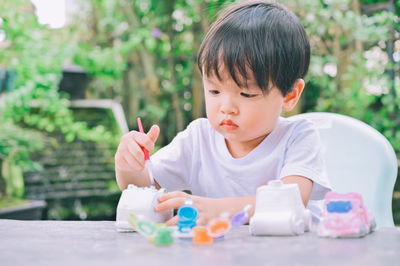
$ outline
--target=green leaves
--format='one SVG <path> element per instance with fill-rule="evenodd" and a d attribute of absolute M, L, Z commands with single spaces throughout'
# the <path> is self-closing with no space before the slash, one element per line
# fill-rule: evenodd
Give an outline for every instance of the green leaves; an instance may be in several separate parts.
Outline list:
<path fill-rule="evenodd" d="M 398 88 L 394 92 L 389 81 L 389 77 L 385 72 L 391 68 L 387 47 L 387 42 L 395 36 L 390 36 L 392 28 L 395 23 L 395 15 L 386 11 L 376 12 L 367 16 L 360 13 L 360 1 L 338 0 L 325 0 L 323 1 L 284 1 L 292 10 L 296 10 L 309 36 L 312 47 L 312 55 L 310 68 L 307 78 L 312 92 L 305 91 L 305 111 L 322 111 L 342 113 L 355 117 L 373 126 L 387 137 L 397 152 L 400 152 L 400 140 L 397 133 L 400 129 L 400 122 L 398 118 L 400 111 L 400 102 Z M 363 1 L 376 3 L 378 1 Z"/>
<path fill-rule="evenodd" d="M 25 0 L 4 0 L 0 7 L 2 23 L 0 23 L 0 30 L 5 36 L 4 42 L 6 46 L 0 48 L 0 65 L 7 70 L 11 70 L 16 74 L 12 90 L 6 94 L 5 101 L 0 102 L 0 160 L 6 165 L 3 169 L 7 184 L 7 188 L 13 196 L 23 196 L 23 186 L 22 171 L 39 169 L 40 165 L 32 161 L 30 157 L 32 153 L 43 149 L 44 145 L 43 132 L 51 132 L 58 131 L 65 135 L 66 140 L 70 142 L 76 139 L 111 142 L 115 143 L 118 136 L 113 136 L 102 126 L 89 128 L 86 123 L 75 121 L 73 114 L 69 107 L 69 101 L 58 93 L 63 63 L 70 59 L 78 50 L 74 41 L 68 29 L 52 30 L 39 24 L 29 1 Z M 86 60 L 92 64 L 92 68 L 98 67 L 98 71 L 111 73 L 110 75 L 120 76 L 124 68 L 124 61 L 111 49 L 99 54 L 99 50 L 86 47 L 89 55 Z M 115 61 L 119 63 L 115 65 L 109 64 Z M 12 175 L 12 179 L 6 179 Z"/>
<path fill-rule="evenodd" d="M 9 121 L 0 120 L 0 161 L 8 161 L 9 164 L 15 165 L 21 167 L 25 170 L 28 169 L 32 169 L 38 167 L 29 158 L 30 154 L 43 148 L 44 142 L 43 136 L 39 131 L 30 129 L 25 129 L 18 126 Z"/>
<path fill-rule="evenodd" d="M 6 161 L 0 161 L 1 164 L 2 162 L 2 167 L 0 167 L 1 171 L 0 175 L 4 178 L 6 186 L 6 195 L 13 197 L 20 198 L 22 198 L 24 194 L 24 187 L 23 172 L 21 167 L 16 165 L 8 160 L 4 160 Z"/>

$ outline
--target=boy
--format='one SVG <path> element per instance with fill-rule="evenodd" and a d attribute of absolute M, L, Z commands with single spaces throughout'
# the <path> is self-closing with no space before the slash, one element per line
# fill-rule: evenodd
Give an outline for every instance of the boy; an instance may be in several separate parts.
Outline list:
<path fill-rule="evenodd" d="M 207 118 L 196 119 L 168 145 L 160 150 L 152 156 L 152 171 L 156 180 L 156 187 L 164 187 L 171 191 L 161 198 L 155 210 L 160 211 L 179 208 L 189 196 L 199 211 L 198 224 L 205 224 L 212 218 L 225 211 L 233 214 L 248 204 L 255 204 L 255 194 L 257 187 L 267 184 L 269 180 L 280 179 L 285 183 L 297 183 L 304 203 L 306 207 L 309 200 L 320 200 L 329 189 L 321 154 L 321 147 L 318 133 L 310 122 L 280 117 L 281 111 L 291 111 L 298 101 L 304 87 L 304 77 L 308 69 L 310 56 L 310 46 L 304 29 L 296 16 L 281 5 L 262 1 L 254 1 L 232 6 L 222 12 L 205 37 L 198 53 L 198 66 L 203 78 Z M 131 183 L 140 186 L 146 186 L 150 184 L 147 170 L 144 166 L 144 156 L 141 147 L 152 151 L 160 130 L 156 125 L 146 134 L 133 131 L 123 136 L 115 156 L 116 176 L 120 188 L 124 189 Z M 179 218 L 175 217 L 166 223 L 173 226 Z M 192 190 L 192 196 L 178 190 Z"/>

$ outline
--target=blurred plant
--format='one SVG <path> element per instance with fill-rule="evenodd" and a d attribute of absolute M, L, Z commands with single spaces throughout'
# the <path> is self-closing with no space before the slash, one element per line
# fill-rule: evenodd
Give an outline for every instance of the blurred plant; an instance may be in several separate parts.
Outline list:
<path fill-rule="evenodd" d="M 7 69 L 13 69 L 16 73 L 16 78 L 13 90 L 6 95 L 3 112 L 5 119 L 49 132 L 60 131 L 65 135 L 67 141 L 72 141 L 77 137 L 84 140 L 105 141 L 112 140 L 112 136 L 101 126 L 90 129 L 82 122 L 75 121 L 69 108 L 69 101 L 57 92 L 62 70 L 62 65 L 71 55 L 74 51 L 75 44 L 66 30 L 52 30 L 39 24 L 33 10 L 32 4 L 27 0 L 3 0 L 0 9 L 1 19 L 0 30 L 5 36 L 0 52 L 0 65 Z"/>
<path fill-rule="evenodd" d="M 195 66 L 195 57 L 203 36 L 218 11 L 233 1 L 225 0 L 184 0 L 162 1 L 150 0 L 136 1 L 122 0 L 116 1 L 108 0 L 100 1 L 93 0 L 82 3 L 82 12 L 73 28 L 74 33 L 80 35 L 79 49 L 74 58 L 74 62 L 82 66 L 95 77 L 92 86 L 96 91 L 92 90 L 92 94 L 116 98 L 122 101 L 130 128 L 136 128 L 136 116 L 146 116 L 145 122 L 160 124 L 165 137 L 161 144 L 165 144 L 192 119 L 204 115 L 201 78 Z M 368 16 L 360 14 L 362 6 L 358 0 L 292 1 L 281 1 L 298 14 L 308 32 L 313 49 L 304 109 L 309 110 L 336 112 L 346 114 L 361 119 L 375 127 L 389 138 L 396 150 L 400 151 L 399 125 L 396 113 L 399 109 L 398 92 L 394 89 L 389 89 L 388 76 L 383 74 L 391 67 L 387 59 L 375 59 L 385 57 L 387 41 L 391 38 L 391 27 L 396 18 L 391 12 L 379 12 Z M 370 0 L 362 3 L 380 2 Z"/>
<path fill-rule="evenodd" d="M 11 123 L 10 121 L 6 122 L 0 120 L 0 193 L 0 197 L 4 196 L 21 198 L 24 194 L 23 170 L 37 170 L 41 168 L 41 166 L 30 159 L 30 154 L 35 151 L 40 150 L 43 146 L 44 140 L 40 132 L 33 130 L 23 129 Z"/>
<path fill-rule="evenodd" d="M 0 8 L 0 67 L 15 74 L 13 84 L 7 84 L 8 92 L 0 98 L 0 159 L 2 168 L 0 174 L 1 194 L 14 197 L 22 197 L 24 192 L 23 170 L 37 170 L 41 167 L 30 159 L 31 152 L 43 149 L 42 133 L 61 132 L 69 143 L 76 138 L 87 140 L 117 143 L 119 136 L 114 136 L 102 126 L 88 127 L 86 123 L 75 121 L 73 114 L 69 107 L 69 101 L 58 92 L 58 86 L 60 81 L 63 63 L 74 54 L 76 45 L 66 29 L 52 30 L 38 23 L 33 6 L 29 0 L 2 0 Z"/>
<path fill-rule="evenodd" d="M 399 38 L 399 32 L 394 32 L 393 25 L 397 22 L 398 28 L 398 18 L 394 13 L 385 11 L 376 12 L 369 15 L 361 14 L 361 3 L 357 0 L 348 0 L 298 1 L 282 1 L 298 14 L 309 36 L 312 47 L 312 57 L 309 73 L 307 77 L 309 86 L 306 90 L 305 109 L 319 111 L 342 113 L 362 120 L 374 127 L 387 137 L 397 152 L 400 152 L 400 85 L 398 80 L 390 80 L 389 72 L 393 67 L 389 57 L 394 55 L 386 48 L 394 41 L 395 35 Z"/>
<path fill-rule="evenodd" d="M 196 54 L 202 38 L 210 22 L 225 3 L 229 1 L 181 0 L 166 1 L 146 0 L 141 1 L 121 0 L 117 1 L 109 0 L 99 1 L 93 0 L 82 3 L 82 13 L 77 15 L 76 24 L 72 26 L 73 31 L 80 36 L 79 51 L 74 58 L 74 63 L 82 66 L 95 77 L 92 86 L 96 91 L 92 90 L 92 94 L 119 99 L 123 105 L 130 128 L 136 128 L 136 116 L 145 116 L 144 122 L 148 124 L 153 123 L 160 124 L 166 137 L 160 144 L 165 144 L 192 119 L 203 115 L 203 100 L 201 78 L 195 66 Z"/>

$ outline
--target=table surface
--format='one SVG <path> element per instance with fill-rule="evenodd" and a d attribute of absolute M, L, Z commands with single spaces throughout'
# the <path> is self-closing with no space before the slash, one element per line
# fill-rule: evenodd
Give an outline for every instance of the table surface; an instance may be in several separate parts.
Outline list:
<path fill-rule="evenodd" d="M 312 231 L 300 236 L 274 237 L 256 237 L 249 234 L 247 226 L 231 230 L 225 238 L 214 241 L 212 245 L 195 245 L 188 239 L 178 239 L 170 246 L 159 247 L 149 242 L 137 233 L 121 233 L 116 231 L 114 222 L 110 221 L 34 221 L 0 220 L 0 265 L 70 265 L 74 266 L 83 265 L 141 265 L 148 266 L 165 264 L 170 265 L 200 265 L 204 266 L 219 265 L 329 265 L 399 265 L 400 259 L 400 228 L 380 228 L 363 238 L 339 239 L 320 238 Z"/>

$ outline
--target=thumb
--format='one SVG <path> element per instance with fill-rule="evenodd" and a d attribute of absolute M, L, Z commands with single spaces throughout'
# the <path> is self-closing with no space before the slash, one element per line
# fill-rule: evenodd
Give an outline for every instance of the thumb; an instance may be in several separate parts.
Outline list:
<path fill-rule="evenodd" d="M 160 131 L 160 129 L 158 125 L 153 125 L 148 132 L 147 135 L 151 140 L 154 144 L 155 143 L 159 135 Z"/>

